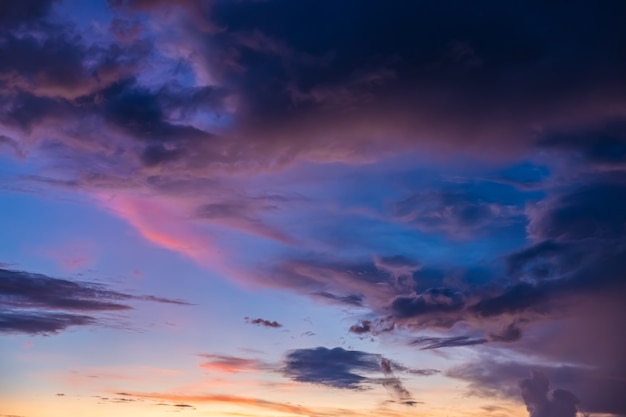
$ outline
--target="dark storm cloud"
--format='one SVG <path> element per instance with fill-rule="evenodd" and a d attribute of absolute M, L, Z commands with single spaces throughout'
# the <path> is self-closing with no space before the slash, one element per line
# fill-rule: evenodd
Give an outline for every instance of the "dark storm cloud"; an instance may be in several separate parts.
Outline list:
<path fill-rule="evenodd" d="M 248 317 L 244 317 L 246 322 L 254 325 L 272 328 L 279 328 L 283 326 L 282 324 L 276 321 L 272 321 L 260 318 L 252 319 Z"/>
<path fill-rule="evenodd" d="M 122 155 L 127 166 L 136 161 L 148 167 L 171 163 L 184 159 L 186 166 L 202 166 L 207 157 L 216 159 L 220 154 L 211 145 L 212 134 L 191 125 L 188 120 L 195 112 L 220 109 L 225 95 L 219 87 L 183 87 L 169 80 L 151 89 L 136 82 L 146 62 L 154 52 L 151 42 L 143 38 L 122 44 L 95 42 L 73 31 L 71 26 L 49 21 L 45 13 L 32 18 L 40 25 L 30 29 L 20 28 L 0 33 L 0 97 L 2 101 L 0 123 L 11 130 L 21 130 L 25 148 L 36 144 L 49 151 L 61 148 L 85 165 L 77 164 L 75 175 L 82 175 L 87 168 L 85 162 L 92 152 L 100 158 L 99 167 L 107 176 L 118 170 L 120 158 L 116 163 L 102 159 L 107 154 Z M 100 135 L 93 135 L 94 124 L 101 127 Z M 10 10 L 23 10 L 19 7 L 1 6 Z"/>
<path fill-rule="evenodd" d="M 626 385 L 624 379 L 587 367 L 532 365 L 526 363 L 506 362 L 496 362 L 489 360 L 483 360 L 453 368 L 447 372 L 448 376 L 464 380 L 470 383 L 469 388 L 473 394 L 491 398 L 502 396 L 517 399 L 522 395 L 531 417 L 540 416 L 570 417 L 576 414 L 568 414 L 578 406 L 579 410 L 588 413 L 603 413 L 621 416 L 626 414 L 626 401 L 623 395 Z M 549 379 L 559 389 L 550 390 Z M 531 378 L 527 377 L 531 372 Z"/>
<path fill-rule="evenodd" d="M 300 152 L 314 146 L 328 146 L 322 136 L 342 137 L 344 148 L 355 149 L 354 139 L 371 128 L 377 137 L 427 137 L 460 143 L 488 142 L 510 146 L 512 138 L 534 143 L 538 131 L 623 117 L 624 91 L 621 74 L 626 62 L 620 50 L 626 38 L 618 17 L 626 11 L 620 1 L 598 3 L 534 1 L 514 4 L 491 1 L 478 4 L 455 1 L 451 3 L 399 1 L 389 5 L 374 1 L 323 2 L 310 0 L 293 4 L 286 2 L 184 2 L 175 6 L 164 3 L 130 3 L 143 12 L 160 8 L 188 9 L 189 39 L 204 46 L 204 62 L 220 82 L 236 92 L 239 98 L 238 123 L 245 130 L 254 131 L 268 148 L 282 152 Z M 298 143 L 285 140 L 295 131 L 306 132 Z M 586 27 L 586 31 L 570 37 L 572 27 Z M 363 140 L 374 139 L 370 132 Z"/>
<path fill-rule="evenodd" d="M 114 125 L 127 130 L 133 137 L 157 143 L 162 142 L 180 141 L 205 139 L 211 137 L 208 133 L 192 127 L 171 123 L 167 121 L 166 107 L 183 111 L 196 110 L 205 106 L 210 107 L 219 105 L 219 100 L 215 98 L 211 88 L 189 88 L 185 89 L 152 91 L 137 84 L 136 80 L 128 79 L 114 84 L 99 92 L 105 103 L 103 110 L 106 118 Z M 188 97 L 190 102 L 185 102 Z"/>
<path fill-rule="evenodd" d="M 46 16 L 50 11 L 52 5 L 58 0 L 23 0 L 25 1 L 13 2 L 8 1 L 0 3 L 0 27 L 5 28 L 10 28 L 25 23 L 39 20 Z"/>
<path fill-rule="evenodd" d="M 149 45 L 140 43 L 130 44 L 124 50 L 115 44 L 105 45 L 89 45 L 87 41 L 69 27 L 58 24 L 44 23 L 42 27 L 28 31 L 18 30 L 0 35 L 0 94 L 8 99 L 32 96 L 29 101 L 36 102 L 34 98 L 50 98 L 74 110 L 62 114 L 69 120 L 80 117 L 80 111 L 85 104 L 85 97 L 122 78 L 130 76 L 137 68 L 141 60 L 150 50 Z M 54 110 L 43 107 L 30 118 L 30 125 L 23 122 L 17 125 L 23 128 L 29 128 L 35 123 L 59 115 Z M 20 108 L 14 104 L 8 108 Z"/>
<path fill-rule="evenodd" d="M 561 276 L 565 273 L 573 270 L 580 265 L 582 259 L 584 259 L 584 254 L 581 249 L 571 244 L 553 241 L 554 240 L 546 240 L 508 255 L 506 260 L 508 268 L 508 273 L 511 278 L 518 280 L 523 280 L 529 282 L 536 282 Z"/>
<path fill-rule="evenodd" d="M 487 297 L 472 306 L 471 310 L 484 317 L 498 316 L 507 313 L 513 313 L 522 312 L 528 310 L 536 310 L 542 307 L 547 308 L 546 305 L 552 294 L 551 289 L 556 287 L 549 285 L 535 285 L 528 283 L 520 283 L 505 289 L 501 294 L 491 297 Z"/>
<path fill-rule="evenodd" d="M 598 169 L 623 169 L 626 162 L 626 123 L 622 121 L 616 123 L 608 123 L 600 127 L 596 126 L 578 131 L 550 135 L 542 139 L 538 144 L 546 149 L 556 150 L 572 154 L 573 157 L 580 158 L 586 163 L 590 163 Z"/>
<path fill-rule="evenodd" d="M 550 239 L 564 241 L 573 241 L 592 238 L 603 239 L 616 239 L 626 237 L 626 178 L 620 174 L 612 177 L 610 181 L 587 184 L 575 189 L 570 190 L 538 204 L 531 214 L 531 220 L 528 227 L 530 235 L 537 239 Z"/>
<path fill-rule="evenodd" d="M 123 293 L 107 289 L 104 285 L 86 282 L 80 282 L 54 278 L 41 274 L 36 274 L 22 271 L 0 268 L 0 305 L 3 309 L 3 331 L 22 331 L 30 333 L 46 333 L 59 331 L 71 325 L 81 325 L 92 324 L 97 321 L 89 316 L 69 314 L 64 312 L 99 312 L 128 310 L 132 308 L 127 302 L 138 300 L 184 305 L 190 305 L 183 301 L 151 296 L 141 296 Z"/>
<path fill-rule="evenodd" d="M 212 168 L 218 170 L 278 169 L 299 158 L 327 161 L 357 162 L 418 144 L 448 147 L 492 145 L 498 149 L 539 146 L 567 149 L 572 125 L 595 126 L 624 117 L 625 88 L 620 80 L 626 63 L 621 50 L 626 34 L 616 16 L 625 11 L 621 2 L 531 2 L 516 4 L 488 1 L 480 4 L 400 1 L 388 6 L 377 1 L 345 1 L 339 6 L 331 2 L 306 0 L 296 6 L 286 2 L 181 2 L 109 1 L 117 25 L 110 27 L 111 36 L 119 36 L 121 22 L 129 22 L 127 42 L 98 44 L 73 32 L 69 25 L 47 22 L 50 2 L 30 1 L 26 4 L 2 6 L 2 18 L 10 22 L 46 21 L 46 29 L 33 34 L 11 25 L 0 46 L 0 83 L 6 87 L 3 97 L 8 106 L 4 125 L 29 129 L 57 120 L 60 125 L 89 124 L 106 120 L 111 135 L 124 134 L 124 138 L 114 143 L 100 139 L 110 152 L 127 157 L 131 155 L 147 169 L 164 166 L 197 170 Z M 444 209 L 447 221 L 425 222 L 413 218 L 418 227 L 449 234 L 466 235 L 501 223 L 509 209 L 480 199 L 457 203 L 454 196 L 442 196 L 436 208 L 417 207 L 432 214 Z M 193 53 L 179 59 L 179 66 L 211 74 L 210 86 L 186 87 L 168 78 L 149 86 L 136 82 L 151 68 L 158 37 L 167 38 L 170 25 L 177 25 L 181 42 L 188 44 Z M 587 150 L 579 138 L 570 141 L 596 159 L 615 158 L 621 142 L 611 139 Z M 199 112 L 228 120 L 217 133 L 203 129 L 190 120 Z M 98 141 L 72 132 L 72 140 L 62 139 L 63 144 L 83 154 Z M 162 33 L 140 25 L 135 11 L 157 20 L 171 16 Z M 588 28 L 575 36 L 565 36 L 573 26 Z"/>
<path fill-rule="evenodd" d="M 531 378 L 522 379 L 519 383 L 521 393 L 530 417 L 575 417 L 577 413 L 576 405 L 580 402 L 571 392 L 560 389 L 549 391 L 549 382 L 546 376 L 540 372 L 533 372 Z"/>

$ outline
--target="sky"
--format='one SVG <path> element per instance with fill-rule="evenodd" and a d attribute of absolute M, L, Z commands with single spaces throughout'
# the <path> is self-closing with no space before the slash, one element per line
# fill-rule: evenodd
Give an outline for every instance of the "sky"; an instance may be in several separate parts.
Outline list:
<path fill-rule="evenodd" d="M 291 417 L 622 417 L 626 415 L 626 131 L 626 2 L 619 0 L 393 0 L 93 0 L 0 1 L 0 417 L 144 416 Z"/>

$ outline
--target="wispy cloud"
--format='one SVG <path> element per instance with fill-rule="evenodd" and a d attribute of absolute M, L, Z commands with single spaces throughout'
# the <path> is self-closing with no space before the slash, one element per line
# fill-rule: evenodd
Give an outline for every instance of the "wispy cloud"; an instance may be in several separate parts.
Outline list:
<path fill-rule="evenodd" d="M 207 360 L 199 365 L 200 367 L 210 372 L 225 373 L 235 373 L 249 371 L 258 371 L 271 369 L 271 365 L 262 361 L 255 359 L 251 359 L 231 356 L 210 354 L 201 354 L 200 357 Z"/>
<path fill-rule="evenodd" d="M 70 326 L 98 324 L 98 320 L 91 316 L 75 313 L 88 313 L 123 311 L 133 308 L 127 303 L 134 301 L 146 301 L 182 305 L 190 305 L 185 301 L 153 296 L 135 295 L 112 290 L 101 284 L 61 279 L 23 271 L 0 268 L 0 331 L 6 332 L 41 333 L 56 333 Z"/>

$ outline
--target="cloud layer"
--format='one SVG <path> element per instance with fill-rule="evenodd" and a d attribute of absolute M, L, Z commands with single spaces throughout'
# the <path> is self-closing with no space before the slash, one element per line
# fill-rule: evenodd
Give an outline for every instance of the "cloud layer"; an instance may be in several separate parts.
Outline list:
<path fill-rule="evenodd" d="M 94 314 L 100 312 L 111 312 L 128 310 L 132 308 L 128 303 L 136 300 L 183 305 L 190 305 L 184 301 L 152 296 L 140 296 L 114 291 L 101 284 L 66 280 L 23 271 L 0 268 L 0 332 L 17 332 L 33 334 L 48 334 L 57 332 L 76 325 L 93 325 L 99 323 L 96 318 L 82 313 Z"/>

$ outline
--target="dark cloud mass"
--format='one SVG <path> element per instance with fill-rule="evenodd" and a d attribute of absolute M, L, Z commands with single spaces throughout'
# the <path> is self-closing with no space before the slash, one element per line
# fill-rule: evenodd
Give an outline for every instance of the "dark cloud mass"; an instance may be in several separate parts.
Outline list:
<path fill-rule="evenodd" d="M 378 355 L 357 351 L 345 350 L 341 348 L 329 349 L 322 347 L 311 349 L 301 349 L 292 351 L 287 354 L 283 371 L 285 375 L 297 381 L 326 385 L 337 388 L 362 389 L 364 384 L 367 383 L 368 377 L 362 374 L 380 372 L 380 359 Z"/>
<path fill-rule="evenodd" d="M 577 413 L 577 409 L 576 405 L 579 401 L 571 392 L 559 389 L 549 392 L 549 382 L 545 375 L 539 372 L 533 372 L 531 378 L 523 379 L 519 383 L 523 399 L 529 412 L 529 417 L 575 417 Z"/>
<path fill-rule="evenodd" d="M 183 301 L 151 296 L 140 296 L 109 290 L 104 285 L 87 282 L 71 281 L 23 271 L 0 268 L 0 311 L 1 317 L 0 332 L 19 332 L 35 334 L 55 333 L 70 326 L 96 324 L 97 320 L 93 317 L 75 313 L 80 312 L 110 312 L 128 310 L 132 308 L 128 303 L 132 301 L 140 300 L 181 305 L 190 305 Z"/>
<path fill-rule="evenodd" d="M 296 381 L 324 385 L 336 388 L 359 390 L 367 389 L 368 385 L 379 383 L 388 389 L 397 401 L 406 405 L 414 405 L 415 403 L 410 393 L 404 386 L 393 370 L 424 376 L 435 375 L 438 371 L 431 369 L 409 369 L 377 354 L 339 348 L 330 349 L 323 347 L 309 349 L 299 349 L 288 352 L 285 358 L 282 370 L 284 375 Z M 376 375 L 381 373 L 385 376 L 382 379 Z"/>
<path fill-rule="evenodd" d="M 9 27 L 14 26 L 42 18 L 48 14 L 53 4 L 57 0 L 27 0 L 19 2 L 3 2 L 0 5 L 0 23 Z"/>
<path fill-rule="evenodd" d="M 346 160 L 367 152 L 382 153 L 381 139 L 409 147 L 422 142 L 437 147 L 445 143 L 479 148 L 486 143 L 501 150 L 538 145 L 568 147 L 563 138 L 577 125 L 602 125 L 624 116 L 624 88 L 621 79 L 626 62 L 620 51 L 626 37 L 617 18 L 626 11 L 622 2 L 528 2 L 510 5 L 490 0 L 475 6 L 459 0 L 451 3 L 400 1 L 388 6 L 378 1 L 345 1 L 340 7 L 330 2 L 308 0 L 295 5 L 284 2 L 108 2 L 113 11 L 131 20 L 136 12 L 158 20 L 172 10 L 175 22 L 185 27 L 184 40 L 196 50 L 193 62 L 180 61 L 198 71 L 212 74 L 212 85 L 188 87 L 163 79 L 157 88 L 141 85 L 138 75 L 155 46 L 138 35 L 125 44 L 93 45 L 76 33 L 50 22 L 51 1 L 31 1 L 1 6 L 0 15 L 16 32 L 24 21 L 47 28 L 41 33 L 4 33 L 0 56 L 5 55 L 0 70 L 3 97 L 13 103 L 4 123 L 22 128 L 49 125 L 52 118 L 76 123 L 87 114 L 136 139 L 149 142 L 142 146 L 118 143 L 125 156 L 134 155 L 148 167 L 160 165 L 241 169 L 279 166 L 298 157 L 327 161 Z M 437 206 L 419 208 L 431 216 L 449 206 L 448 222 L 414 220 L 419 227 L 464 234 L 503 216 L 502 206 L 479 200 L 450 205 L 459 198 L 443 193 Z M 201 109 L 233 121 L 218 133 L 191 123 L 192 115 Z M 621 144 L 610 138 L 603 146 L 584 148 L 601 159 Z M 565 36 L 572 27 L 586 27 L 585 35 Z M 119 24 L 110 30 L 119 33 Z"/>

